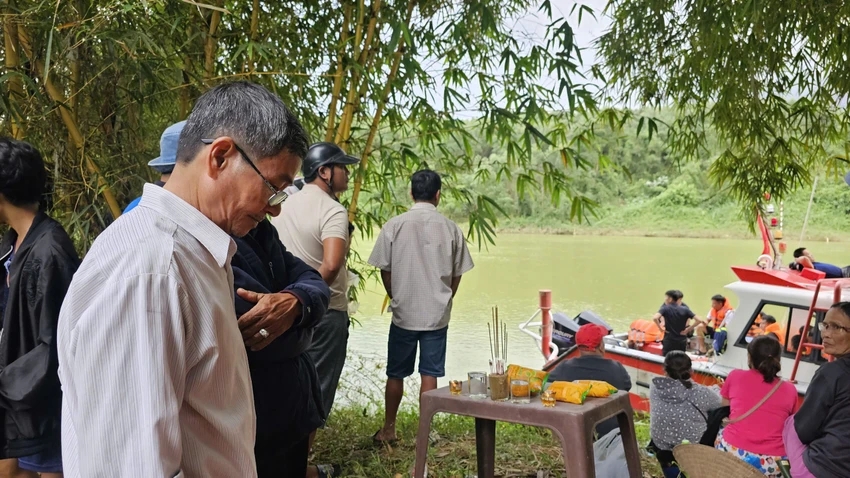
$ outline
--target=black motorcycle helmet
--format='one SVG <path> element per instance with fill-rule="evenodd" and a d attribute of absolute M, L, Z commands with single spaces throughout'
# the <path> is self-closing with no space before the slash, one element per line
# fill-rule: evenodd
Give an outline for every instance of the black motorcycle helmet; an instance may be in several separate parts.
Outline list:
<path fill-rule="evenodd" d="M 311 145 L 302 163 L 302 173 L 305 181 L 310 182 L 317 176 L 320 167 L 335 164 L 348 165 L 360 163 L 360 159 L 346 154 L 344 150 L 334 143 L 324 142 L 320 142 Z"/>

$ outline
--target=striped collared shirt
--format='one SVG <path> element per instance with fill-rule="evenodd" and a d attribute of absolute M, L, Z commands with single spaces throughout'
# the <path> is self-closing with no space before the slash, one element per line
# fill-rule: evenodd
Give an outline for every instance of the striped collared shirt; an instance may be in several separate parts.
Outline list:
<path fill-rule="evenodd" d="M 392 310 L 394 324 L 403 329 L 417 331 L 440 330 L 448 325 L 452 307 L 452 278 L 458 277 L 472 269 L 474 265 L 462 232 L 455 223 L 438 212 L 433 204 L 420 202 L 412 206 L 410 210 L 387 221 L 381 231 L 368 261 L 372 265 L 382 270 L 391 272 Z"/>
<path fill-rule="evenodd" d="M 64 394 L 62 416 L 62 450 L 65 477 L 255 477 L 254 446 L 255 422 L 252 391 L 245 348 L 236 322 L 230 261 L 237 247 L 230 237 L 200 212 L 165 189 L 146 184 L 140 205 L 131 214 L 121 217 L 97 238 L 71 283 L 61 311 L 58 332 L 59 373 Z"/>

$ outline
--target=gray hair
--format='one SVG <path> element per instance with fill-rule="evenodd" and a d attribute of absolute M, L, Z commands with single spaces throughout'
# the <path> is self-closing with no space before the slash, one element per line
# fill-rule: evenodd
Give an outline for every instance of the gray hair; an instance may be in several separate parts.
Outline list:
<path fill-rule="evenodd" d="M 218 85 L 199 97 L 180 135 L 177 153 L 177 162 L 190 163 L 203 146 L 201 139 L 212 139 L 222 136 L 229 136 L 256 161 L 276 155 L 286 150 L 302 158 L 306 155 L 310 141 L 308 135 L 298 120 L 280 98 L 262 86 L 251 82 L 241 81 Z"/>

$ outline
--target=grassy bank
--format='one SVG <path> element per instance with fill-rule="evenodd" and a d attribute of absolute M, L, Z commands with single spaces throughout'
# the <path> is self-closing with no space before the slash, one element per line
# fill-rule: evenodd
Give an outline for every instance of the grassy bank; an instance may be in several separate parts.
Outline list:
<path fill-rule="evenodd" d="M 718 201 L 714 203 L 693 204 L 681 199 L 670 200 L 669 193 L 663 193 L 652 198 L 635 198 L 617 203 L 604 205 L 597 210 L 597 215 L 580 224 L 570 222 L 562 208 L 543 209 L 531 215 L 515 215 L 499 220 L 498 232 L 511 233 L 515 232 L 578 235 L 603 235 L 626 236 L 751 239 L 756 237 L 749 229 L 738 205 L 730 201 Z M 850 242 L 850 189 L 841 181 L 833 179 L 822 183 L 812 204 L 805 230 L 804 242 Z M 787 241 L 799 241 L 807 215 L 809 194 L 801 190 L 784 203 L 783 232 Z M 775 210 L 778 218 L 779 208 L 778 203 Z"/>
<path fill-rule="evenodd" d="M 383 412 L 371 406 L 349 405 L 334 409 L 327 427 L 318 435 L 315 450 L 315 462 L 338 463 L 343 466 L 342 476 L 359 478 L 408 477 L 414 464 L 415 440 L 418 424 L 418 415 L 413 408 L 407 407 L 400 412 L 397 425 L 399 441 L 395 446 L 374 446 L 370 437 L 382 424 Z M 559 441 L 546 429 L 503 423 L 499 423 L 497 429 L 496 462 L 496 477 L 565 477 Z M 432 441 L 429 450 L 429 477 L 464 478 L 475 475 L 476 465 L 474 421 L 470 418 L 438 413 L 432 424 Z M 636 421 L 639 445 L 643 447 L 649 440 L 649 417 L 638 415 Z M 644 456 L 641 462 L 645 477 L 662 476 L 655 460 Z"/>

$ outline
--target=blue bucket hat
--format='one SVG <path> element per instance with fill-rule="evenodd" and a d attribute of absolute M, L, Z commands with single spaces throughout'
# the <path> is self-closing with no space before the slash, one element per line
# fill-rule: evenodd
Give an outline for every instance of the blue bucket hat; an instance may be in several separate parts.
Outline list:
<path fill-rule="evenodd" d="M 179 138 L 186 121 L 182 121 L 167 127 L 161 136 L 160 143 L 160 156 L 150 161 L 147 165 L 163 174 L 168 174 L 172 172 L 175 164 Z"/>

